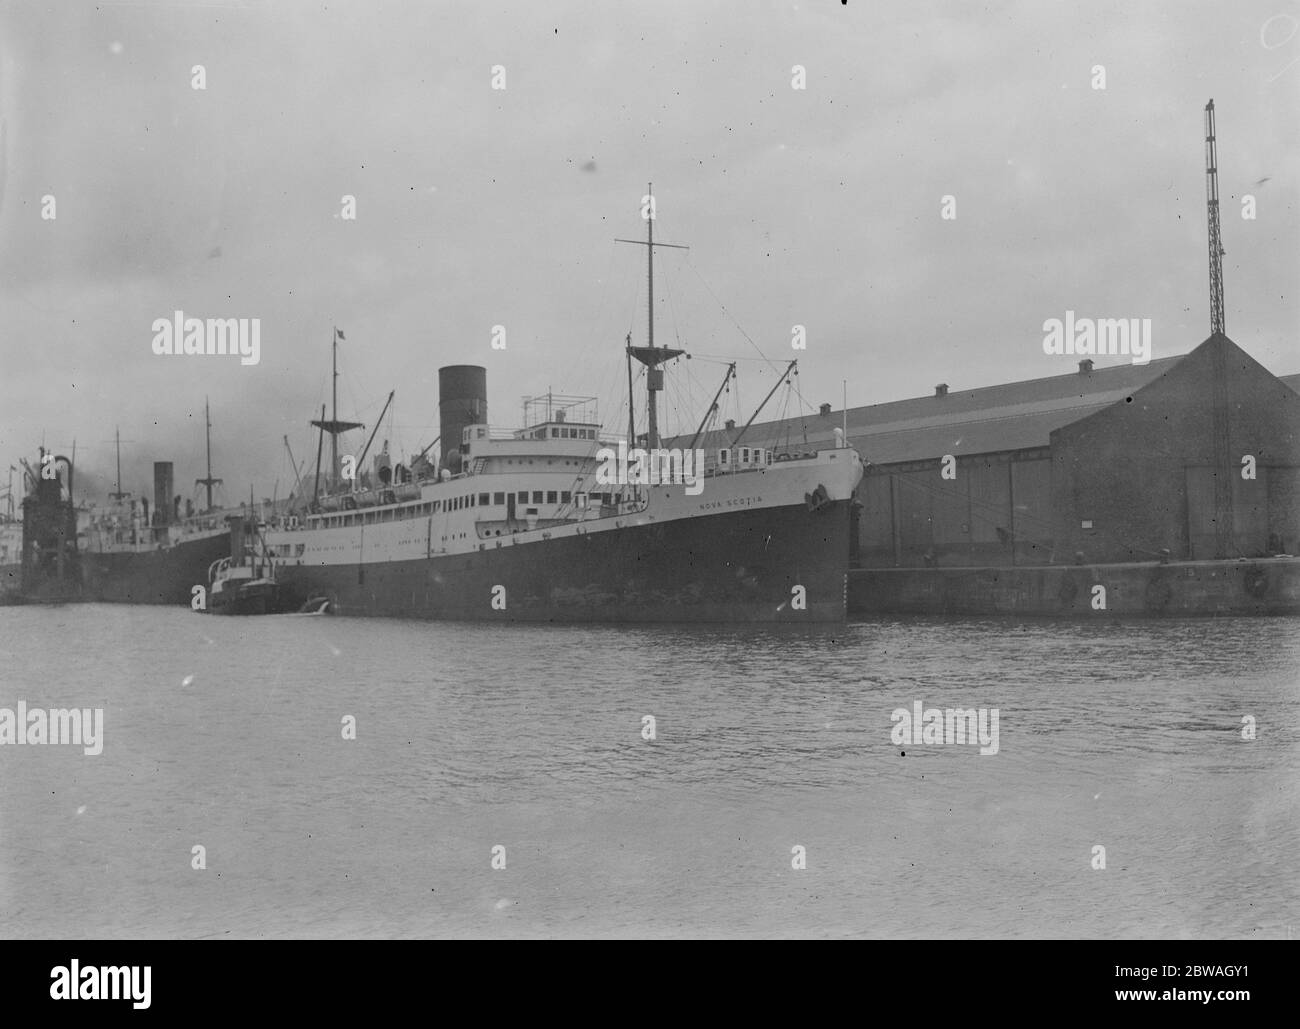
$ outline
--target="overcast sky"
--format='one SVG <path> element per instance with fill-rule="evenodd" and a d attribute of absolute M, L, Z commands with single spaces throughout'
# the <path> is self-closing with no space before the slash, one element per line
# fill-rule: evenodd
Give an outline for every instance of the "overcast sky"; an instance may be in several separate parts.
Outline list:
<path fill-rule="evenodd" d="M 211 397 L 214 465 L 231 501 L 293 488 L 284 434 L 300 462 L 315 456 L 309 421 L 328 397 L 331 327 L 342 327 L 340 414 L 370 423 L 395 387 L 394 420 L 379 435 L 406 453 L 437 436 L 437 367 L 461 363 L 487 366 L 491 421 L 516 426 L 523 393 L 600 394 L 606 424 L 625 424 L 624 335 L 645 338 L 644 248 L 612 242 L 644 235 L 640 198 L 654 181 L 657 238 L 692 246 L 656 257 L 656 343 L 681 343 L 699 356 L 678 372 L 667 398 L 666 427 L 695 426 L 731 357 L 740 359 L 741 381 L 722 414 L 744 420 L 790 357 L 800 357 L 799 390 L 808 403 L 860 404 L 1072 371 L 1077 358 L 1043 355 L 1043 321 L 1064 316 L 1152 319 L 1153 357 L 1188 352 L 1209 334 L 1202 106 L 1217 101 L 1228 335 L 1276 374 L 1300 371 L 1300 2 L 1134 3 L 706 2 L 550 2 L 100 3 L 9 3 L 0 8 L 0 471 L 44 442 L 65 453 L 76 439 L 80 487 L 107 490 L 120 424 L 125 488 L 150 494 L 150 461 L 175 460 L 178 489 L 203 473 L 203 398 Z M 154 355 L 152 322 L 179 309 L 189 316 L 261 319 L 261 361 Z M 806 326 L 807 350 L 791 350 L 791 326 Z M 506 326 L 506 350 L 492 350 L 492 326 Z M 356 220 L 341 218 L 343 195 L 356 196 Z M 956 219 L 940 217 L 945 194 L 956 198 Z M 1255 197 L 1256 219 L 1241 218 L 1244 195 Z M 203 65 L 207 89 L 194 90 L 192 66 Z M 42 219 L 43 197 L 54 196 L 56 218 Z M 806 89 L 792 89 L 795 65 L 805 68 Z"/>

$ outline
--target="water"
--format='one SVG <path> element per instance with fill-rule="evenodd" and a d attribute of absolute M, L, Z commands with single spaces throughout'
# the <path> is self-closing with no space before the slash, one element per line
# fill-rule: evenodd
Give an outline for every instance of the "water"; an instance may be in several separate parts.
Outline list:
<path fill-rule="evenodd" d="M 73 746 L 0 746 L 0 934 L 9 937 L 817 936 L 822 937 L 1291 937 L 1300 927 L 1300 621 L 1235 619 L 1119 623 L 887 620 L 805 631 L 718 627 L 507 627 L 313 617 L 219 618 L 176 609 L 88 606 L 0 609 L 0 707 L 104 707 L 104 753 L 92 758 Z M 919 700 L 928 706 L 999 708 L 999 753 L 981 757 L 976 746 L 894 746 L 889 713 Z M 1242 716 L 1257 718 L 1258 739 L 1241 740 Z M 643 715 L 655 716 L 657 740 L 642 740 Z M 191 868 L 193 846 L 206 847 L 206 870 Z M 341 738 L 345 715 L 356 717 L 357 739 Z M 1106 869 L 1092 869 L 1094 845 L 1106 847 Z M 806 869 L 792 869 L 794 846 L 806 848 Z M 495 845 L 505 846 L 506 868 L 491 868 Z"/>

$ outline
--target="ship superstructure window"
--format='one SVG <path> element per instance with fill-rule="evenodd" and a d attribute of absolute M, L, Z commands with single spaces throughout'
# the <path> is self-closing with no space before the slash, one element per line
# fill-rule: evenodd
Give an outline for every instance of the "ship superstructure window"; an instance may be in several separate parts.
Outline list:
<path fill-rule="evenodd" d="M 491 502 L 490 494 L 486 493 L 480 493 L 478 496 L 478 506 L 488 506 Z"/>
<path fill-rule="evenodd" d="M 517 503 L 526 504 L 528 501 L 528 491 L 518 491 L 516 498 Z"/>
<path fill-rule="evenodd" d="M 493 498 L 493 503 L 496 505 L 504 505 L 506 502 L 506 496 L 504 492 L 495 492 Z"/>
<path fill-rule="evenodd" d="M 557 491 L 547 491 L 546 498 L 546 503 L 551 504 L 556 504 L 558 501 L 558 496 Z"/>
<path fill-rule="evenodd" d="M 571 491 L 562 491 L 560 495 L 560 502 L 563 504 L 567 504 L 571 502 Z"/>
<path fill-rule="evenodd" d="M 543 491 L 533 491 L 532 496 L 532 504 L 539 504 L 543 503 Z"/>

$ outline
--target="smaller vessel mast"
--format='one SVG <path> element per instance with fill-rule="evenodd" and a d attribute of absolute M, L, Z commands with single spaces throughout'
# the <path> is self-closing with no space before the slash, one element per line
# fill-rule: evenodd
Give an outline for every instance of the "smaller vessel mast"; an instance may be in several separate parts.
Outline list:
<path fill-rule="evenodd" d="M 224 480 L 212 477 L 210 443 L 210 432 L 211 426 L 209 404 L 208 399 L 205 395 L 205 429 L 207 474 L 205 478 L 195 480 L 195 485 L 205 485 L 207 501 L 205 513 L 210 513 L 213 509 L 213 498 L 212 489 L 214 485 L 221 484 Z"/>
<path fill-rule="evenodd" d="M 115 428 L 116 470 L 116 486 L 114 492 L 110 493 L 110 498 L 115 501 L 119 502 L 130 495 L 121 490 L 120 449 L 120 428 Z"/>

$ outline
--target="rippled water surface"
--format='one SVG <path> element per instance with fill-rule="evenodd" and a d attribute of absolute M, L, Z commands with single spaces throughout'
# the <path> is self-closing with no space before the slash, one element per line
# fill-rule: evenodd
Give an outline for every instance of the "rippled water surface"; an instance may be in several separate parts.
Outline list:
<path fill-rule="evenodd" d="M 1300 927 L 1300 621 L 1293 619 L 1093 623 L 897 620 L 804 631 L 710 627 L 510 627 L 314 617 L 222 618 L 169 609 L 90 605 L 0 609 L 0 707 L 103 707 L 105 746 L 97 758 L 69 746 L 0 746 L 0 933 L 6 936 L 552 936 L 597 935 L 1289 937 Z M 976 746 L 894 745 L 890 712 L 920 700 L 927 706 L 999 709 L 999 753 L 981 757 Z M 1258 739 L 1241 739 L 1246 715 L 1256 719 Z M 643 716 L 654 716 L 657 739 L 642 739 Z M 192 869 L 193 847 L 206 848 L 206 870 Z M 342 739 L 342 719 L 356 718 L 356 740 Z M 794 847 L 806 848 L 806 869 L 792 868 Z M 1092 868 L 1095 846 L 1105 846 L 1106 869 Z M 492 868 L 493 847 L 505 847 L 505 869 Z"/>

